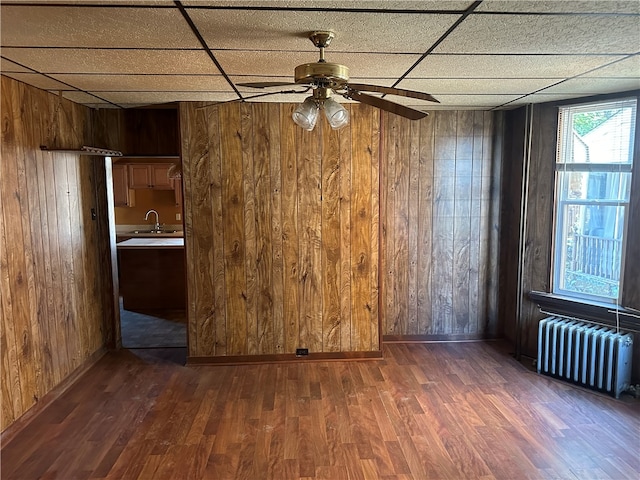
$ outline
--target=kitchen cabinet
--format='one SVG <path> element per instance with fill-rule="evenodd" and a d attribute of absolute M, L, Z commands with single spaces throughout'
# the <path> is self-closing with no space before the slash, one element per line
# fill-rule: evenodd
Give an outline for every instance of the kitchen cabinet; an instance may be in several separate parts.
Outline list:
<path fill-rule="evenodd" d="M 174 187 L 172 179 L 169 178 L 168 173 L 171 164 L 131 164 L 129 167 L 129 188 L 134 189 L 147 189 L 172 190 Z"/>
<path fill-rule="evenodd" d="M 184 243 L 184 238 L 133 238 L 117 244 L 118 259 L 120 282 L 120 292 L 125 310 L 144 311 L 162 309 L 186 309 L 186 297 Z"/>
<path fill-rule="evenodd" d="M 134 192 L 129 189 L 129 182 L 128 169 L 126 165 L 113 165 L 112 168 L 113 190 L 114 198 L 114 205 L 117 207 L 132 207 L 135 205 L 134 198 Z"/>

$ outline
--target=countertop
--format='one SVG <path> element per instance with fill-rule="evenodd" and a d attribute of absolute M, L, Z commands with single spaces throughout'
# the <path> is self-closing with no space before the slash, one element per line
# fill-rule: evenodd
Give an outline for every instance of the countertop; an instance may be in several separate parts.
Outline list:
<path fill-rule="evenodd" d="M 183 227 L 182 225 L 162 225 L 163 233 L 150 233 L 149 231 L 154 225 L 146 225 L 116 225 L 116 236 L 120 238 L 152 238 L 161 237 L 178 238 L 184 236 Z M 133 233 L 137 231 L 140 233 Z"/>
<path fill-rule="evenodd" d="M 164 249 L 173 249 L 184 248 L 184 238 L 173 238 L 167 237 L 159 238 L 156 237 L 152 238 L 131 238 L 118 243 L 116 245 L 118 249 L 149 249 L 153 248 Z"/>

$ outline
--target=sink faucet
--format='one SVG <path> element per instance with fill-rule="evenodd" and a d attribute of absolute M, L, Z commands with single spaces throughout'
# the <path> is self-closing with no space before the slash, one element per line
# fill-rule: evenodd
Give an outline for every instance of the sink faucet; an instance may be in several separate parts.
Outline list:
<path fill-rule="evenodd" d="M 156 221 L 154 226 L 154 230 L 160 230 L 159 217 L 158 212 L 152 209 L 148 211 L 145 216 L 145 220 L 148 220 L 149 215 L 152 213 L 154 213 L 156 217 Z"/>

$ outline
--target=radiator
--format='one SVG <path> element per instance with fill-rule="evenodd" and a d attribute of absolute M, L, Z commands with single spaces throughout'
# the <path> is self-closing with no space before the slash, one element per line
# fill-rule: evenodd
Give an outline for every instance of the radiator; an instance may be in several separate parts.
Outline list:
<path fill-rule="evenodd" d="M 553 316 L 539 322 L 537 372 L 611 394 L 618 399 L 621 392 L 627 390 L 630 385 L 633 335 L 617 333 L 614 329 L 590 324 L 576 320 L 566 319 Z"/>

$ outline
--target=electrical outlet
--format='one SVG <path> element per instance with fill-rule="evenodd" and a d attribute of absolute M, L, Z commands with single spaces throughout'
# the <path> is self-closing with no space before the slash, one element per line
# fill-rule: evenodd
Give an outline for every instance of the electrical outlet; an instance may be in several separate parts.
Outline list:
<path fill-rule="evenodd" d="M 176 213 L 175 217 L 176 221 L 181 221 L 181 215 L 180 213 Z"/>
<path fill-rule="evenodd" d="M 309 350 L 306 348 L 297 348 L 296 351 L 296 355 L 297 357 L 308 356 L 309 354 Z"/>

